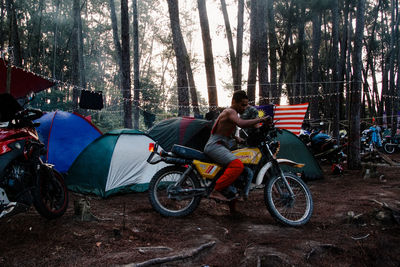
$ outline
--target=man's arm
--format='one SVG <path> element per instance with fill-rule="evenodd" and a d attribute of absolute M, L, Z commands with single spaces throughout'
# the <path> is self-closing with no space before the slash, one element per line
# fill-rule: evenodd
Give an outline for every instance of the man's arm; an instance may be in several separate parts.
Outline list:
<path fill-rule="evenodd" d="M 229 119 L 235 123 L 235 124 L 241 128 L 248 128 L 253 126 L 259 123 L 266 122 L 270 121 L 271 119 L 269 116 L 261 118 L 257 118 L 248 120 L 244 120 L 238 117 L 237 113 L 233 110 L 229 110 Z"/>

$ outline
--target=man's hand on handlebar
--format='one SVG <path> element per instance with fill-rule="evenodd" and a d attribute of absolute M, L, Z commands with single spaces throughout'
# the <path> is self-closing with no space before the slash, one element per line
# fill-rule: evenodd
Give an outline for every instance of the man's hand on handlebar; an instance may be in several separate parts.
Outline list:
<path fill-rule="evenodd" d="M 267 123 L 265 124 L 270 125 L 272 124 L 272 120 L 271 116 L 267 115 L 267 116 L 260 118 L 260 123 Z"/>

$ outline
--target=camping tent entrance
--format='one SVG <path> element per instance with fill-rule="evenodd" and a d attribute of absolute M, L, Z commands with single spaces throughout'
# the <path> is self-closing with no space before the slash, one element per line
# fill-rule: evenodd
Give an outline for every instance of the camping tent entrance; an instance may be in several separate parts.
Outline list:
<path fill-rule="evenodd" d="M 90 144 L 78 157 L 74 162 L 69 170 L 65 180 L 69 189 L 76 192 L 87 194 L 95 194 L 102 197 L 107 197 L 114 194 L 130 192 L 141 192 L 147 190 L 149 182 L 156 172 L 167 165 L 163 163 L 152 165 L 146 161 L 150 154 L 148 148 L 150 143 L 154 142 L 150 137 L 141 132 L 134 130 L 123 129 L 112 131 L 100 137 Z"/>

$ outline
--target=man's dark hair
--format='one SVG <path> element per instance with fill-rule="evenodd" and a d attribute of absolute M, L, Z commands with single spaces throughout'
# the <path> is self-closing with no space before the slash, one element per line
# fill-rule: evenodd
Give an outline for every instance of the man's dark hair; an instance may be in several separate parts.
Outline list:
<path fill-rule="evenodd" d="M 248 97 L 245 91 L 243 90 L 237 90 L 239 91 L 235 91 L 233 95 L 232 100 L 233 100 L 237 103 L 241 102 L 244 99 L 248 99 Z"/>

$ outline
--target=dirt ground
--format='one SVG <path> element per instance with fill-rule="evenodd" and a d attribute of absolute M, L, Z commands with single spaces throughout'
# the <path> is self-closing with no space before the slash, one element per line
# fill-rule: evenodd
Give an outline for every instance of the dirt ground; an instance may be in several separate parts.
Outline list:
<path fill-rule="evenodd" d="M 88 198 L 91 212 L 101 220 L 82 221 L 74 215 L 74 201 L 83 197 L 71 192 L 69 207 L 66 213 L 62 218 L 52 221 L 42 219 L 32 207 L 28 213 L 20 214 L 0 221 L 0 266 L 112 266 L 117 265 L 148 266 L 154 262 L 159 266 L 400 266 L 400 168 L 377 168 L 384 177 L 363 179 L 362 171 L 346 171 L 343 176 L 329 174 L 329 166 L 323 166 L 326 177 L 322 180 L 308 182 L 314 201 L 314 213 L 309 223 L 299 228 L 286 227 L 278 224 L 266 210 L 263 200 L 263 189 L 258 189 L 251 192 L 249 200 L 238 204 L 239 216 L 230 216 L 228 206 L 206 199 L 202 200 L 199 208 L 190 216 L 183 218 L 165 218 L 153 211 L 147 198 L 147 193 L 137 193 L 112 197 L 108 199 Z M 394 155 L 400 162 L 400 154 Z"/>

